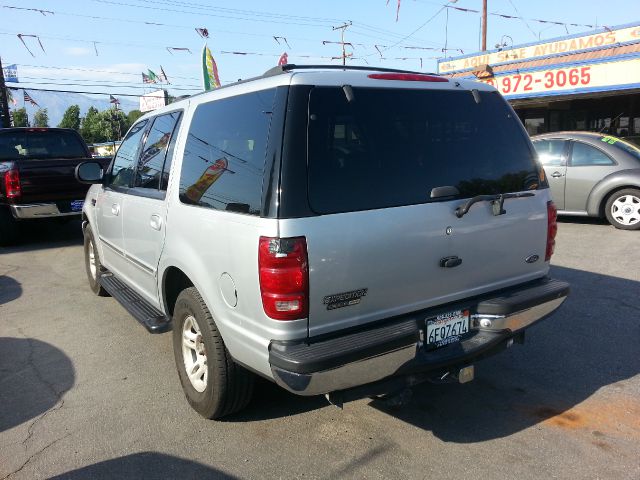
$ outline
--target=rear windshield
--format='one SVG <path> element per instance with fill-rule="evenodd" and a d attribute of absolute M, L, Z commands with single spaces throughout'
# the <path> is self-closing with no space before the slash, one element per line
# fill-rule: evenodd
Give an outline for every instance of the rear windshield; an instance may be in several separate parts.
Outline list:
<path fill-rule="evenodd" d="M 81 141 L 75 133 L 66 131 L 26 131 L 16 131 L 0 132 L 0 160 L 23 159 L 79 158 L 88 156 Z"/>
<path fill-rule="evenodd" d="M 431 199 L 431 190 L 436 187 L 455 186 L 460 193 L 455 198 L 466 198 L 482 194 L 493 194 L 538 189 L 539 177 L 532 149 L 516 117 L 497 93 L 482 92 L 478 104 L 470 91 L 445 91 L 353 88 L 354 100 L 349 103 L 342 88 L 316 87 L 310 93 L 308 154 L 309 160 L 309 199 L 311 207 L 316 213 L 333 213 L 419 204 L 442 199 Z"/>

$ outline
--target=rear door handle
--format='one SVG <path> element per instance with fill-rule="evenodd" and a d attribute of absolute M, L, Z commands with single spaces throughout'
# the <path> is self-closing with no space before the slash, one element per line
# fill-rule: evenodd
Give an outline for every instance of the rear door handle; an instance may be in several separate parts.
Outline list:
<path fill-rule="evenodd" d="M 162 219 L 159 215 L 155 214 L 152 214 L 150 218 L 150 225 L 153 229 L 157 230 L 161 230 L 162 224 Z"/>
<path fill-rule="evenodd" d="M 556 171 L 557 172 L 554 172 L 551 176 L 554 178 L 559 178 L 564 176 L 565 175 L 561 173 Z"/>
<path fill-rule="evenodd" d="M 111 211 L 114 216 L 118 216 L 120 212 L 120 205 L 118 204 L 112 204 L 111 209 Z"/>

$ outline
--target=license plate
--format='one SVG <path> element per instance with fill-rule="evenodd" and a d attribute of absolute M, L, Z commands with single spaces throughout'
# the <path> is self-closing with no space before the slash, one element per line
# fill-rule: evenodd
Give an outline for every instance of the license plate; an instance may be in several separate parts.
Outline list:
<path fill-rule="evenodd" d="M 469 331 L 469 310 L 459 310 L 441 314 L 435 317 L 427 319 L 426 324 L 426 344 L 427 348 L 435 348 L 450 344 L 459 341 L 461 336 Z"/>
<path fill-rule="evenodd" d="M 84 201 L 85 200 L 77 200 L 75 201 L 71 201 L 70 205 L 71 209 L 71 211 L 75 212 L 77 211 L 81 211 L 83 207 Z"/>

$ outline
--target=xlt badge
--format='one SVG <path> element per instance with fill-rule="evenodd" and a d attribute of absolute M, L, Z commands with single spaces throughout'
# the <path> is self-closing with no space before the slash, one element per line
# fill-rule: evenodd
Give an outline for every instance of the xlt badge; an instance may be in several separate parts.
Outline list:
<path fill-rule="evenodd" d="M 327 310 L 331 310 L 359 304 L 362 297 L 367 295 L 368 288 L 361 289 L 352 291 L 329 295 L 325 296 L 323 300 L 323 304 L 327 305 Z"/>

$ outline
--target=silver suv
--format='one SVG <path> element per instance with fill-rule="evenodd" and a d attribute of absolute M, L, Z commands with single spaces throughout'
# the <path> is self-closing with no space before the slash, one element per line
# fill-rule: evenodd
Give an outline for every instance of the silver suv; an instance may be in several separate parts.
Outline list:
<path fill-rule="evenodd" d="M 524 330 L 556 309 L 567 298 L 569 284 L 547 278 L 556 230 L 556 213 L 531 144 L 516 115 L 495 89 L 486 85 L 418 73 L 359 67 L 319 67 L 284 65 L 256 78 L 185 99 L 143 116 L 129 131 L 109 168 L 103 173 L 98 163 L 86 162 L 76 169 L 78 179 L 92 184 L 84 206 L 85 259 L 90 287 L 97 295 L 111 295 L 152 333 L 172 328 L 176 366 L 187 400 L 203 417 L 218 418 L 240 410 L 250 401 L 255 373 L 298 395 L 325 394 L 334 404 L 366 396 L 392 395 L 422 381 L 447 378 L 463 382 L 473 379 L 473 361 L 524 340 Z"/>

